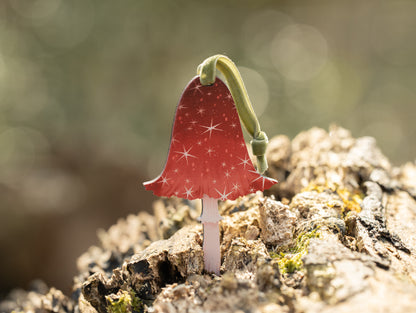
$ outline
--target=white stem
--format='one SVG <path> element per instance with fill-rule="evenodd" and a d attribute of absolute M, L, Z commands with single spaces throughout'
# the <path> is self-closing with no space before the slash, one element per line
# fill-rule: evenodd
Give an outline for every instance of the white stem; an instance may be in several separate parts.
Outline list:
<path fill-rule="evenodd" d="M 204 267 L 207 272 L 212 272 L 218 275 L 220 274 L 221 259 L 220 246 L 219 221 L 222 219 L 218 211 L 218 201 L 219 200 L 207 197 L 205 194 L 202 200 L 203 207 L 201 216 L 200 220 L 203 225 L 203 234 L 204 238 L 203 242 L 204 260 Z"/>
<path fill-rule="evenodd" d="M 204 255 L 204 267 L 207 272 L 214 273 L 217 275 L 220 275 L 221 258 L 220 249 L 219 227 L 218 223 L 203 223 L 204 235 L 203 247 Z"/>

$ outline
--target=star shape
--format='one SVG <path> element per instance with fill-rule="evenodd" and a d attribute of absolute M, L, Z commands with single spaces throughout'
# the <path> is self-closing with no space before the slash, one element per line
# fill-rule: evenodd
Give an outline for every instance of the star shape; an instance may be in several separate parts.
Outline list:
<path fill-rule="evenodd" d="M 210 146 L 208 149 L 206 149 L 209 156 L 211 157 L 211 154 L 215 152 L 214 149 L 213 150 Z"/>
<path fill-rule="evenodd" d="M 204 115 L 202 114 L 206 111 L 205 110 L 203 107 L 199 107 L 197 110 L 197 114 Z"/>
<path fill-rule="evenodd" d="M 187 197 L 192 197 L 193 189 L 193 187 L 189 188 L 189 189 L 185 187 L 185 191 L 184 195 L 185 193 Z"/>
<path fill-rule="evenodd" d="M 168 180 L 170 180 L 170 178 L 164 177 L 162 176 L 161 178 L 163 179 L 161 181 L 162 185 L 167 184 L 169 185 Z"/>
<path fill-rule="evenodd" d="M 238 158 L 243 162 L 239 163 L 240 164 L 238 165 L 243 164 L 245 170 L 246 165 L 249 166 L 251 161 L 250 158 L 246 157 L 245 159 Z"/>
<path fill-rule="evenodd" d="M 211 120 L 211 122 L 210 126 L 206 126 L 200 125 L 202 127 L 207 129 L 201 134 L 204 134 L 208 132 L 209 132 L 209 138 L 211 138 L 212 132 L 212 131 L 216 130 L 217 131 L 224 131 L 221 129 L 217 128 L 217 127 L 222 124 L 220 123 L 219 123 L 215 125 L 213 125 L 213 120 Z"/>
<path fill-rule="evenodd" d="M 185 158 L 188 165 L 188 159 L 189 157 L 196 158 L 197 158 L 196 156 L 192 155 L 189 153 L 192 148 L 191 146 L 187 151 L 184 145 L 183 147 L 183 151 L 175 151 L 176 153 L 181 154 L 181 156 L 177 161 L 181 160 L 181 159 Z"/>
<path fill-rule="evenodd" d="M 195 95 L 196 90 L 197 91 L 201 94 L 202 94 L 204 93 L 200 90 L 201 88 L 203 86 L 198 84 L 194 86 L 191 90 L 195 91 L 194 92 L 193 94 Z"/>
<path fill-rule="evenodd" d="M 232 191 L 228 193 L 226 193 L 226 189 L 225 187 L 223 192 L 222 194 L 219 190 L 215 189 L 219 195 L 221 200 L 221 201 L 225 201 L 230 194 L 232 194 Z"/>
<path fill-rule="evenodd" d="M 254 171 L 250 170 L 248 171 L 259 175 L 256 179 L 252 180 L 252 182 L 250 183 L 252 183 L 260 179 L 262 179 L 262 188 L 264 189 L 265 182 L 266 178 L 264 176 L 260 175 L 259 174 L 257 171 Z"/>

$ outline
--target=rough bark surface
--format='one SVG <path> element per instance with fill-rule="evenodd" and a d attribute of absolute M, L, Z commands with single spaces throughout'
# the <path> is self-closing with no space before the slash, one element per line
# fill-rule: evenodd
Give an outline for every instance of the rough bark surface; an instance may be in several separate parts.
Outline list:
<path fill-rule="evenodd" d="M 268 148 L 269 176 L 281 181 L 265 194 L 259 193 L 220 203 L 221 232 L 222 273 L 220 277 L 203 273 L 202 230 L 196 219 L 200 212 L 200 203 L 196 201 L 160 200 L 155 203 L 153 216 L 142 213 L 119 221 L 107 231 L 100 231 L 101 245 L 90 249 L 78 259 L 79 275 L 74 278 L 74 294 L 68 298 L 58 290 L 37 283 L 31 291 L 14 290 L 0 305 L 0 312 L 167 312 L 171 313 L 234 312 L 303 312 L 307 313 L 352 312 L 416 312 L 416 165 L 413 161 L 395 168 L 377 147 L 374 139 L 370 137 L 354 139 L 347 130 L 333 126 L 328 132 L 317 128 L 301 133 L 291 142 L 285 135 L 272 138 Z"/>

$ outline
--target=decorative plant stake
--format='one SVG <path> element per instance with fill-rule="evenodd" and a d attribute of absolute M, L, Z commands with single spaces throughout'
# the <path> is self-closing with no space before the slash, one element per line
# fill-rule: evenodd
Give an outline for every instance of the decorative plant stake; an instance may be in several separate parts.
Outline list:
<path fill-rule="evenodd" d="M 217 55 L 205 60 L 198 68 L 198 75 L 188 85 L 185 89 L 180 100 L 176 111 L 168 157 L 162 174 L 154 180 L 144 183 L 146 190 L 152 190 L 155 195 L 168 197 L 175 196 L 191 200 L 196 199 L 202 199 L 203 209 L 200 219 L 204 229 L 204 240 L 203 245 L 205 270 L 219 275 L 221 259 L 220 250 L 219 221 L 222 219 L 218 211 L 218 199 L 223 201 L 227 199 L 233 200 L 249 193 L 269 188 L 278 181 L 260 175 L 255 169 L 249 157 L 240 124 L 240 117 L 247 130 L 253 138 L 252 142 L 253 154 L 257 156 L 258 169 L 261 174 L 267 169 L 267 163 L 264 156 L 268 140 L 266 134 L 260 130 L 260 126 L 254 113 L 239 73 L 233 62 L 225 56 Z M 216 76 L 216 67 L 224 74 L 230 89 Z"/>

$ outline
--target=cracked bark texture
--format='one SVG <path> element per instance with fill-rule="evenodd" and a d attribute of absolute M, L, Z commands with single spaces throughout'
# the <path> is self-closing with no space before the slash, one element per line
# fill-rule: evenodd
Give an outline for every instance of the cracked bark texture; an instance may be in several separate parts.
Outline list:
<path fill-rule="evenodd" d="M 416 165 L 414 161 L 395 168 L 383 154 L 372 137 L 353 138 L 349 131 L 333 125 L 328 132 L 322 129 L 314 128 L 300 134 L 291 141 L 285 136 L 277 136 L 271 139 L 267 153 L 270 168 L 267 174 L 281 182 L 270 190 L 221 203 L 219 210 L 224 219 L 221 223 L 222 276 L 218 277 L 203 273 L 202 230 L 196 219 L 201 209 L 199 201 L 183 201 L 179 199 L 161 199 L 154 204 L 154 215 L 143 213 L 120 220 L 107 231 L 99 231 L 100 245 L 91 248 L 78 259 L 79 275 L 74 278 L 73 295 L 65 296 L 58 290 L 37 284 L 31 291 L 14 291 L 0 305 L 0 312 L 136 312 L 284 312 L 326 313 L 331 312 L 416 312 Z M 116 302 L 121 305 L 116 308 L 110 305 Z"/>

